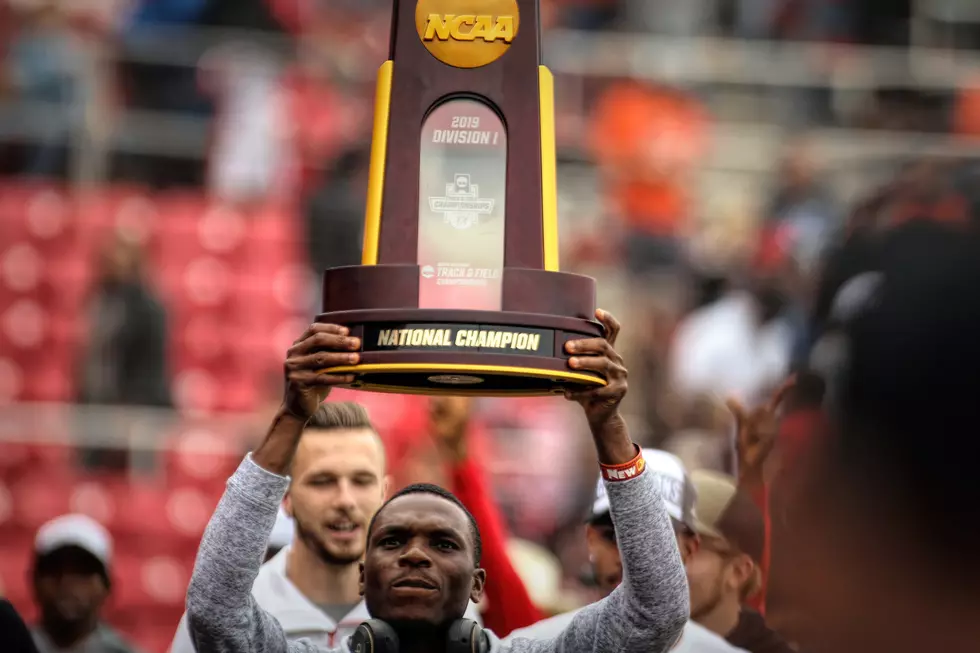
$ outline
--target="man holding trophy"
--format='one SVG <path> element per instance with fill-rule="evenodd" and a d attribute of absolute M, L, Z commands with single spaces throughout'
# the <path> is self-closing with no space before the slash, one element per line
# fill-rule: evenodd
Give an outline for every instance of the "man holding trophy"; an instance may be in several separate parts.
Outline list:
<path fill-rule="evenodd" d="M 481 538 L 475 520 L 452 493 L 432 485 L 409 486 L 383 504 L 367 528 L 367 543 L 360 569 L 360 591 L 371 615 L 339 649 L 360 653 L 626 653 L 660 653 L 674 646 L 689 616 L 688 587 L 670 518 L 639 448 L 632 442 L 618 407 L 627 390 L 626 371 L 614 347 L 620 326 L 610 314 L 595 310 L 595 280 L 558 270 L 556 169 L 552 76 L 540 62 L 539 1 L 533 0 L 393 0 L 390 56 L 378 74 L 362 265 L 327 269 L 323 279 L 323 312 L 287 353 L 285 397 L 262 444 L 244 460 L 231 479 L 204 535 L 187 596 L 187 626 L 197 651 L 211 653 L 310 653 L 326 651 L 308 640 L 288 641 L 277 620 L 258 606 L 250 593 L 289 480 L 290 466 L 306 422 L 335 385 L 377 392 L 494 396 L 562 395 L 581 404 L 593 437 L 622 557 L 623 581 L 608 597 L 581 610 L 559 635 L 545 642 L 519 638 L 506 643 L 463 616 L 469 601 L 479 602 L 488 578 L 480 566 Z"/>
<path fill-rule="evenodd" d="M 609 597 L 582 610 L 560 636 L 548 641 L 516 640 L 504 645 L 491 633 L 462 618 L 470 600 L 479 601 L 487 578 L 479 565 L 480 535 L 468 513 L 451 494 L 434 486 L 410 486 L 383 505 L 368 530 L 367 550 L 361 568 L 361 589 L 373 618 L 360 627 L 347 644 L 354 653 L 551 652 L 633 651 L 645 653 L 669 650 L 678 638 L 689 614 L 688 589 L 671 522 L 638 448 L 631 441 L 618 407 L 627 390 L 626 370 L 613 346 L 620 327 L 611 315 L 597 311 L 607 337 L 577 340 L 567 346 L 571 368 L 599 372 L 608 382 L 602 387 L 570 392 L 565 396 L 581 404 L 593 435 L 623 558 L 624 581 Z M 231 479 L 204 536 L 187 597 L 188 624 L 196 650 L 212 653 L 310 653 L 326 651 L 306 641 L 288 642 L 278 622 L 255 604 L 250 592 L 288 484 L 288 470 L 306 422 L 334 386 L 350 383 L 348 376 L 322 373 L 322 369 L 358 360 L 360 343 L 342 326 L 315 323 L 291 349 L 285 364 L 287 392 L 262 444 L 246 458 Z"/>

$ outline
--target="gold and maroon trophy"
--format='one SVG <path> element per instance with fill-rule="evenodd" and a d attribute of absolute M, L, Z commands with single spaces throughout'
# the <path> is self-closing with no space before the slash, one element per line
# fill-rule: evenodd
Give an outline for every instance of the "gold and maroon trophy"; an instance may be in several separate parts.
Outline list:
<path fill-rule="evenodd" d="M 595 282 L 593 278 L 558 271 L 556 163 L 552 74 L 540 62 L 539 0 L 393 0 L 389 58 L 378 73 L 362 265 L 333 268 L 324 271 L 323 312 L 316 320 L 346 325 L 362 342 L 360 363 L 324 371 L 356 374 L 352 388 L 385 392 L 499 396 L 544 395 L 605 384 L 600 375 L 569 369 L 564 344 L 571 339 L 601 336 L 603 327 L 595 320 Z"/>

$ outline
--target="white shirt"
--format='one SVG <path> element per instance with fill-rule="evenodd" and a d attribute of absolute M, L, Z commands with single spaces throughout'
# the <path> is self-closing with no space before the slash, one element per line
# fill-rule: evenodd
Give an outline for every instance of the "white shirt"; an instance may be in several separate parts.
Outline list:
<path fill-rule="evenodd" d="M 358 625 L 371 618 L 363 600 L 338 622 L 334 621 L 304 595 L 286 576 L 286 564 L 290 547 L 286 546 L 261 567 L 252 589 L 252 594 L 257 604 L 278 620 L 288 640 L 308 639 L 315 644 L 324 648 L 336 647 L 343 643 L 356 629 Z M 196 653 L 189 635 L 185 616 L 182 617 L 170 649 L 170 653 Z M 465 617 L 481 622 L 476 605 L 471 602 Z"/>
<path fill-rule="evenodd" d="M 734 647 L 721 637 L 695 622 L 688 621 L 677 644 L 672 648 L 670 653 L 748 653 L 742 649 Z M 537 640 L 550 639 L 561 633 L 571 622 L 578 610 L 543 620 L 525 628 L 516 630 L 509 634 L 502 642 L 506 643 L 516 639 L 526 639 Z"/>
<path fill-rule="evenodd" d="M 734 292 L 709 305 L 694 311 L 678 327 L 671 350 L 670 381 L 676 391 L 689 396 L 704 393 L 725 398 L 732 396 L 744 402 L 753 403 L 761 399 L 776 385 L 784 379 L 789 369 L 793 334 L 779 318 L 762 326 L 758 325 L 752 298 L 743 292 Z"/>

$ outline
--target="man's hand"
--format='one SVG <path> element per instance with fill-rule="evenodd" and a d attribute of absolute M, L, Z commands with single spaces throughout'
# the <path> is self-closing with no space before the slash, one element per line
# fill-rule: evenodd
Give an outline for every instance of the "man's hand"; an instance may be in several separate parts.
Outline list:
<path fill-rule="evenodd" d="M 359 361 L 359 355 L 353 352 L 360 347 L 359 339 L 348 337 L 349 329 L 337 325 L 317 323 L 311 326 L 294 344 L 288 351 L 284 366 L 285 382 L 285 391 L 282 405 L 275 416 L 263 442 L 252 454 L 252 462 L 269 471 L 283 476 L 288 472 L 300 438 L 307 422 L 325 398 L 333 386 L 353 383 L 355 376 L 348 374 L 327 374 L 320 372 L 325 368 L 355 364 Z"/>
<path fill-rule="evenodd" d="M 284 366 L 285 378 L 285 389 L 283 409 L 287 414 L 305 421 L 309 419 L 326 397 L 333 386 L 353 383 L 354 375 L 337 375 L 320 373 L 325 368 L 356 364 L 359 360 L 359 354 L 353 353 L 360 348 L 360 339 L 348 337 L 349 329 L 337 325 L 316 323 L 311 326 L 294 344 L 288 351 Z"/>
<path fill-rule="evenodd" d="M 458 464 L 467 458 L 467 430 L 470 416 L 471 402 L 469 397 L 437 396 L 431 399 L 429 404 L 430 430 L 444 460 L 452 464 Z"/>
<path fill-rule="evenodd" d="M 736 420 L 737 435 L 736 448 L 738 456 L 739 475 L 741 483 L 752 482 L 760 482 L 763 478 L 763 471 L 765 463 L 776 443 L 779 431 L 779 409 L 787 393 L 795 385 L 795 377 L 789 377 L 773 394 L 768 403 L 749 411 L 739 402 L 732 398 L 727 400 L 726 404 Z"/>
<path fill-rule="evenodd" d="M 597 446 L 600 462 L 610 465 L 626 463 L 636 455 L 635 447 L 629 437 L 625 422 L 619 412 L 619 405 L 627 391 L 627 372 L 621 356 L 615 351 L 614 346 L 620 330 L 620 324 L 612 315 L 601 310 L 596 310 L 596 318 L 605 326 L 605 338 L 599 338 L 572 340 L 566 344 L 566 351 L 570 354 L 569 365 L 572 369 L 598 372 L 606 379 L 607 385 L 587 390 L 566 392 L 566 398 L 578 402 L 583 408 Z"/>

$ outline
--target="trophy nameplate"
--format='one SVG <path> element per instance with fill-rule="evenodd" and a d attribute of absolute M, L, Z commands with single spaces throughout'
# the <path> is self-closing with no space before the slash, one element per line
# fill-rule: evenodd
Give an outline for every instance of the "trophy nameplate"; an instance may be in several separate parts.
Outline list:
<path fill-rule="evenodd" d="M 352 388 L 385 392 L 472 395 L 544 395 L 606 384 L 600 374 L 570 369 L 564 347 L 569 340 L 602 336 L 602 327 L 595 319 L 595 281 L 587 276 L 558 272 L 556 164 L 552 75 L 540 62 L 539 0 L 394 0 L 390 52 L 378 74 L 362 265 L 333 268 L 324 271 L 323 312 L 316 320 L 344 325 L 363 342 L 359 364 L 330 368 L 324 372 L 356 374 Z"/>

